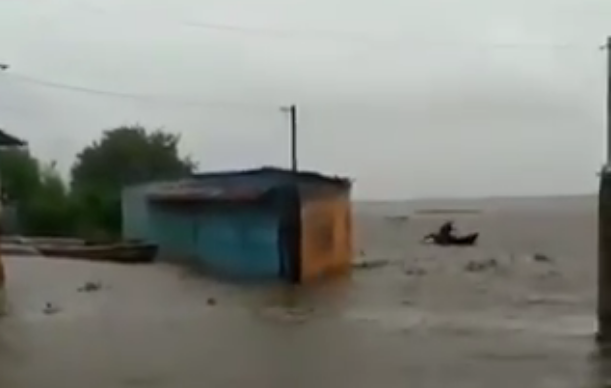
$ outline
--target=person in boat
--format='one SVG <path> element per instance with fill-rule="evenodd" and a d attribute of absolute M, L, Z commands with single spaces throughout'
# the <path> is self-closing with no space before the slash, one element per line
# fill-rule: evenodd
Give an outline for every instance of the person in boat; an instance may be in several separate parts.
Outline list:
<path fill-rule="evenodd" d="M 447 221 L 440 227 L 438 232 L 438 236 L 447 241 L 455 237 L 454 234 L 455 229 L 453 221 Z"/>
<path fill-rule="evenodd" d="M 479 236 L 479 233 L 474 233 L 466 235 L 460 236 L 455 235 L 455 230 L 453 221 L 447 221 L 438 229 L 437 233 L 431 233 L 427 235 L 423 238 L 423 242 L 432 242 L 435 244 L 445 246 L 449 245 L 453 245 L 468 246 L 475 245 L 477 240 Z"/>

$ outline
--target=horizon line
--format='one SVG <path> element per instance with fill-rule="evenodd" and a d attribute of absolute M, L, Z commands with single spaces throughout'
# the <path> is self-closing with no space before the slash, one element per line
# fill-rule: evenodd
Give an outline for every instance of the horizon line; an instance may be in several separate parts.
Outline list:
<path fill-rule="evenodd" d="M 370 198 L 353 198 L 353 202 L 407 202 L 430 201 L 474 201 L 497 200 L 514 200 L 537 199 L 566 199 L 584 197 L 598 197 L 598 192 L 585 192 L 583 193 L 555 194 L 520 194 L 476 196 L 465 196 L 449 197 L 433 196 L 429 197 L 397 198 L 380 199 Z"/>

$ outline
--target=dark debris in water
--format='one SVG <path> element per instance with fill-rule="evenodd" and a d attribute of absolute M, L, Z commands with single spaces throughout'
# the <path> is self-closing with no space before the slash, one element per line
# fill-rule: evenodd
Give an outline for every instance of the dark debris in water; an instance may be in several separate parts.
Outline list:
<path fill-rule="evenodd" d="M 537 277 L 542 280 L 550 280 L 560 278 L 562 277 L 562 273 L 560 271 L 552 269 L 544 273 L 538 275 Z"/>
<path fill-rule="evenodd" d="M 99 281 L 88 281 L 82 286 L 78 288 L 78 292 L 94 292 L 98 291 L 102 289 L 102 283 Z"/>
<path fill-rule="evenodd" d="M 409 276 L 424 276 L 428 273 L 427 272 L 424 268 L 416 267 L 409 267 L 404 270 L 404 273 Z"/>
<path fill-rule="evenodd" d="M 469 261 L 465 267 L 466 272 L 482 272 L 498 268 L 500 263 L 494 258 L 490 258 L 482 261 Z"/>
<path fill-rule="evenodd" d="M 392 222 L 399 223 L 404 223 L 408 221 L 409 219 L 410 218 L 406 215 L 400 215 L 398 216 L 390 216 L 386 217 L 387 220 Z"/>
<path fill-rule="evenodd" d="M 276 306 L 274 307 L 269 307 L 264 311 L 266 316 L 276 321 L 286 324 L 302 324 L 306 322 L 311 319 L 315 312 L 315 308 L 303 306 L 290 307 L 282 306 Z"/>
<path fill-rule="evenodd" d="M 539 253 L 535 253 L 533 256 L 533 260 L 537 262 L 546 263 L 550 263 L 554 261 L 551 257 L 544 254 Z"/>
<path fill-rule="evenodd" d="M 390 264 L 390 260 L 366 260 L 364 261 L 358 262 L 353 264 L 353 268 L 356 269 L 360 269 L 364 270 L 373 269 L 384 267 Z"/>
<path fill-rule="evenodd" d="M 45 304 L 45 308 L 43 309 L 43 313 L 47 315 L 52 315 L 60 312 L 61 310 L 59 307 L 50 302 L 48 302 Z"/>

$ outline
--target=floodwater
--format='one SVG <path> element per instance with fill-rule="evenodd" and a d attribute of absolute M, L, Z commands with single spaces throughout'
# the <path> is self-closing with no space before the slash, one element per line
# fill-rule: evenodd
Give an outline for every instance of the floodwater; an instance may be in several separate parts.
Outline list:
<path fill-rule="evenodd" d="M 301 289 L 224 285 L 167 265 L 126 266 L 22 257 L 6 257 L 9 282 L 10 315 L 0 321 L 0 387 L 97 388 L 132 387 L 162 388 L 285 387 L 482 387 L 604 387 L 611 378 L 611 371 L 595 350 L 592 338 L 595 327 L 595 258 L 596 236 L 595 201 L 591 198 L 526 201 L 508 205 L 474 202 L 460 205 L 484 209 L 483 213 L 466 213 L 454 215 L 416 214 L 414 204 L 370 204 L 357 207 L 357 261 L 380 262 L 379 266 L 355 270 L 351 278 Z M 461 230 L 482 232 L 480 247 L 443 249 L 417 244 L 420 237 L 450 216 Z M 101 281 L 102 289 L 92 292 L 77 292 L 86 281 Z M 52 315 L 43 312 L 47 301 L 57 308 Z"/>

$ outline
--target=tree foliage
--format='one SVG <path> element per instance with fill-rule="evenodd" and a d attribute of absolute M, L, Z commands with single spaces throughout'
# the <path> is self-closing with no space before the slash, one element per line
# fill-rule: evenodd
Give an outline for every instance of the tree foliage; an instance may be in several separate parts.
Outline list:
<path fill-rule="evenodd" d="M 38 188 L 27 201 L 22 202 L 21 206 L 18 207 L 19 213 L 22 217 L 22 225 L 27 233 L 35 235 L 58 236 L 69 235 L 74 232 L 76 218 L 71 197 L 67 186 L 53 165 L 49 165 L 41 167 L 40 171 Z"/>
<path fill-rule="evenodd" d="M 27 149 L 2 149 L 0 152 L 0 169 L 2 196 L 5 203 L 19 200 L 24 201 L 28 200 L 39 187 L 40 183 L 40 166 L 38 160 L 31 155 Z"/>
<path fill-rule="evenodd" d="M 84 148 L 78 155 L 71 171 L 71 189 L 82 215 L 80 224 L 87 234 L 106 235 L 103 237 L 115 237 L 120 232 L 121 222 L 121 189 L 128 185 L 149 181 L 179 178 L 192 173 L 194 165 L 189 158 L 180 158 L 178 147 L 180 139 L 178 135 L 158 130 L 147 132 L 145 128 L 139 125 L 121 127 L 103 132 L 101 139 Z"/>
<path fill-rule="evenodd" d="M 53 165 L 43 165 L 26 150 L 8 150 L 0 152 L 0 172 L 5 200 L 16 205 L 19 221 L 23 234 L 74 235 L 89 238 L 102 238 L 119 237 L 121 224 L 121 190 L 127 185 L 148 181 L 180 178 L 193 172 L 195 165 L 189 158 L 181 158 L 178 149 L 180 139 L 178 135 L 159 130 L 149 132 L 141 125 L 119 127 L 102 133 L 101 138 L 84 148 L 77 156 L 70 173 L 70 185 L 65 183 Z"/>
<path fill-rule="evenodd" d="M 118 190 L 126 185 L 160 179 L 171 179 L 184 176 L 192 172 L 195 166 L 188 158 L 182 159 L 179 155 L 178 147 L 180 139 L 179 135 L 158 130 L 148 133 L 145 128 L 139 125 L 125 126 L 104 132 L 101 139 L 84 148 L 78 155 L 71 172 L 73 190 L 88 189 L 109 189 L 114 191 Z"/>
<path fill-rule="evenodd" d="M 60 235 L 70 233 L 73 226 L 69 193 L 65 184 L 55 169 L 54 165 L 43 165 L 25 149 L 2 149 L 0 153 L 0 175 L 2 179 L 2 197 L 4 206 L 10 206 L 16 211 L 17 219 L 11 221 L 18 223 L 23 231 L 29 234 Z"/>

